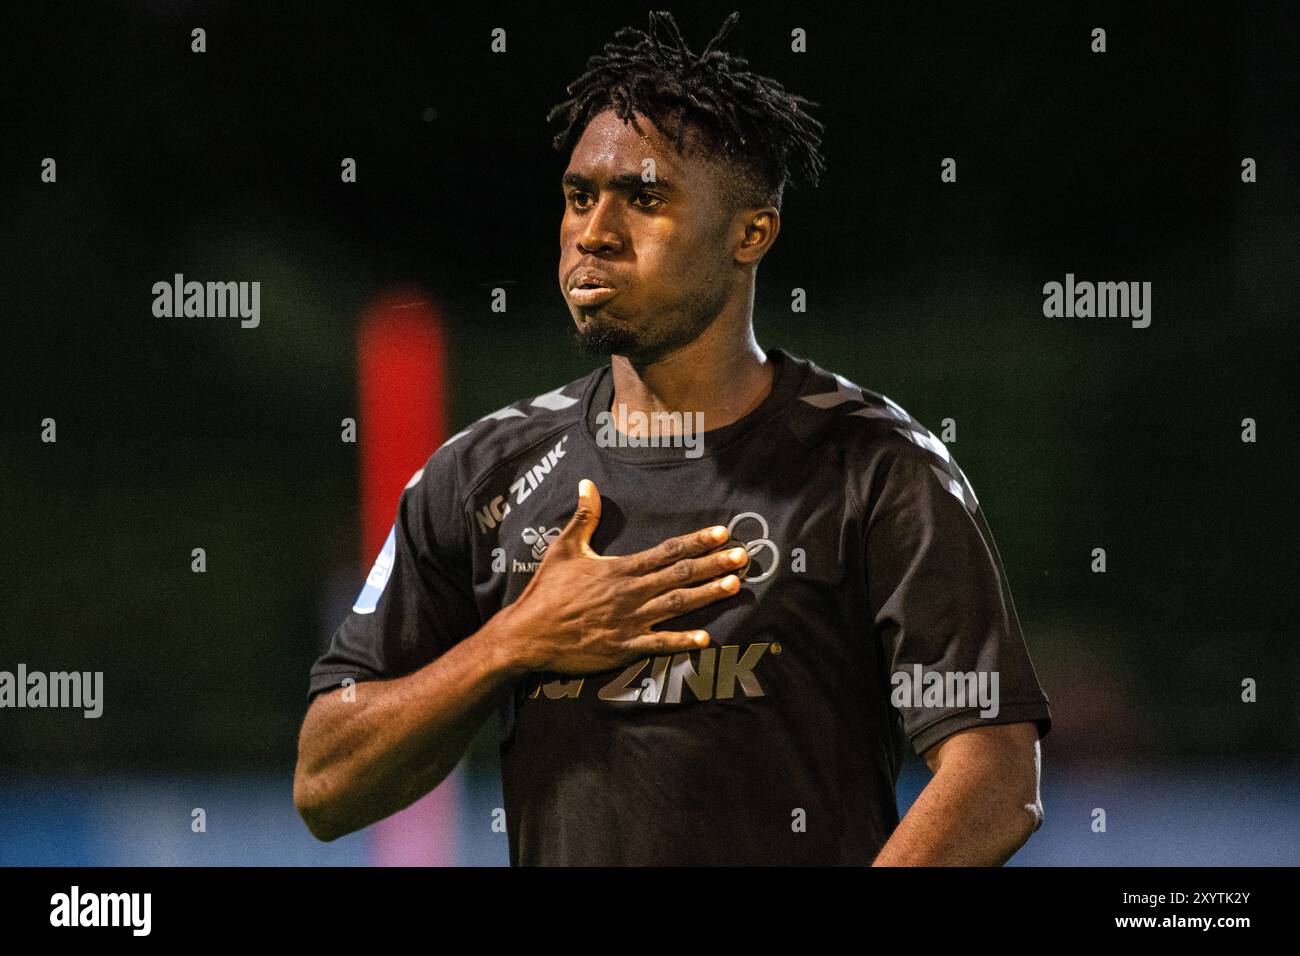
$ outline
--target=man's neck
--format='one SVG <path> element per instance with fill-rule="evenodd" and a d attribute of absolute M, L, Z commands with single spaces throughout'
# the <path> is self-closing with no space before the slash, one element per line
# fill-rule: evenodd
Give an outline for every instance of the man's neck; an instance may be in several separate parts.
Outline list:
<path fill-rule="evenodd" d="M 708 334 L 662 360 L 639 368 L 623 356 L 612 356 L 611 363 L 614 387 L 611 412 L 620 423 L 624 416 L 642 412 L 648 417 L 656 413 L 679 413 L 692 422 L 697 411 L 703 414 L 702 428 L 707 431 L 731 424 L 753 411 L 766 399 L 774 386 L 775 368 L 754 339 L 751 331 L 746 340 L 710 344 L 704 340 Z M 629 431 L 634 437 L 638 430 L 628 425 Z"/>

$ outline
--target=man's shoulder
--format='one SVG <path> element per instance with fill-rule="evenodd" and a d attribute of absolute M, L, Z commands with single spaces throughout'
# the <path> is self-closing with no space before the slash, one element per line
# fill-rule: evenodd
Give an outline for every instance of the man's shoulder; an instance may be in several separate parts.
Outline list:
<path fill-rule="evenodd" d="M 810 360 L 796 359 L 810 367 L 803 385 L 788 411 L 787 421 L 792 431 L 809 446 L 814 457 L 832 457 L 869 489 L 893 470 L 897 477 L 907 473 L 917 480 L 933 475 L 944 487 L 972 508 L 978 505 L 970 485 L 945 443 L 901 404 L 881 392 L 863 386 L 843 374 L 823 368 Z"/>
<path fill-rule="evenodd" d="M 584 392 L 601 371 L 600 367 L 566 384 L 542 393 L 519 399 L 479 418 L 444 441 L 430 456 L 425 468 L 434 467 L 444 474 L 454 474 L 466 495 L 498 467 L 505 465 L 567 429 L 581 417 Z"/>
<path fill-rule="evenodd" d="M 823 441 L 847 444 L 873 451 L 904 451 L 906 446 L 927 448 L 936 452 L 942 445 L 929 429 L 897 402 L 882 393 L 861 385 L 842 374 L 826 369 L 811 360 L 791 356 L 808 368 L 802 386 L 789 407 L 789 425 L 799 438 L 808 442 Z"/>

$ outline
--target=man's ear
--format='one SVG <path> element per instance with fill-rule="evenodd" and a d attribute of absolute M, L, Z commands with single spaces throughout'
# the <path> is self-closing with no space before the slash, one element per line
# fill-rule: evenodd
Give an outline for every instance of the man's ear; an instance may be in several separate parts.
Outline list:
<path fill-rule="evenodd" d="M 735 261 L 745 264 L 758 263 L 773 245 L 780 230 L 780 213 L 772 205 L 745 210 L 739 217 L 741 237 L 735 252 Z"/>

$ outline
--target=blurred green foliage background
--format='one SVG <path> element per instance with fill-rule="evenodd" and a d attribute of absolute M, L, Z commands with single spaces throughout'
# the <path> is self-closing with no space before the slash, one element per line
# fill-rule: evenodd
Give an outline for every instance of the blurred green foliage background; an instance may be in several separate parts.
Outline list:
<path fill-rule="evenodd" d="M 356 413 L 355 324 L 366 303 L 394 285 L 420 287 L 442 305 L 451 341 L 453 431 L 515 399 L 551 390 L 592 367 L 572 350 L 556 276 L 563 159 L 551 150 L 544 115 L 595 48 L 625 23 L 644 27 L 646 6 L 588 2 L 542 11 L 527 3 L 325 11 L 314 5 L 53 5 L 29 24 L 25 55 L 10 61 L 3 176 L 3 444 L 0 471 L 7 604 L 0 633 L 0 668 L 104 670 L 108 706 L 97 722 L 54 711 L 0 714 L 0 765 L 30 770 L 291 765 L 308 671 L 362 582 L 355 447 L 339 440 L 340 420 Z M 987 511 L 1057 724 L 1044 749 L 1053 757 L 1293 753 L 1300 724 L 1295 534 L 1297 299 L 1296 76 L 1271 11 L 1106 12 L 1111 52 L 1092 55 L 1084 13 L 1031 6 L 936 16 L 845 3 L 782 13 L 740 3 L 699 3 L 675 12 L 698 51 L 732 8 L 743 12 L 733 43 L 757 69 L 821 104 L 828 169 L 821 189 L 787 191 L 781 239 L 758 273 L 757 336 L 892 397 L 937 432 L 944 417 L 959 423 L 953 450 Z M 245 331 L 236 320 L 153 318 L 151 285 L 179 271 L 188 278 L 261 281 L 262 325 Z M 1140 331 L 1122 320 L 1043 318 L 1041 286 L 1070 272 L 1082 279 L 1153 282 L 1153 325 Z M 791 23 L 809 31 L 810 53 L 789 52 Z M 207 27 L 208 53 L 189 53 L 189 29 Z M 358 159 L 359 183 L 339 183 L 341 157 Z M 492 27 L 508 29 L 508 54 L 488 51 Z M 940 184 L 939 161 L 957 158 L 959 182 Z M 1259 703 L 1240 703 L 1241 678 L 1259 681 Z M 58 184 L 38 181 L 44 156 L 58 159 Z M 1259 183 L 1240 182 L 1241 157 L 1259 162 Z M 509 312 L 490 313 L 490 289 L 507 289 Z M 808 314 L 789 312 L 792 288 L 808 290 Z M 190 549 L 207 549 L 207 574 L 190 573 Z M 1107 549 L 1108 573 L 1089 572 L 1092 548 Z M 57 420 L 57 444 L 38 441 L 44 417 Z M 1258 443 L 1239 440 L 1244 417 L 1258 420 Z"/>

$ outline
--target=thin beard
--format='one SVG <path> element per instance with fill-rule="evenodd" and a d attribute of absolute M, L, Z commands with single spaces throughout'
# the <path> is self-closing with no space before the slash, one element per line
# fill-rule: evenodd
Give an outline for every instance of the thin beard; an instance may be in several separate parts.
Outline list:
<path fill-rule="evenodd" d="M 720 306 L 708 301 L 702 294 L 697 294 L 690 302 L 695 316 L 679 324 L 668 337 L 658 341 L 648 342 L 642 337 L 624 327 L 618 327 L 602 324 L 582 332 L 575 327 L 571 329 L 575 345 L 580 353 L 588 357 L 606 357 L 619 354 L 636 364 L 650 364 L 695 340 L 711 326 L 720 312 Z M 698 316 L 708 315 L 707 320 Z"/>
<path fill-rule="evenodd" d="M 622 329 L 612 329 L 605 326 L 583 331 L 573 328 L 572 333 L 572 340 L 579 353 L 586 357 L 607 357 L 611 355 L 633 353 L 637 351 L 641 344 L 639 338 L 634 334 Z"/>

